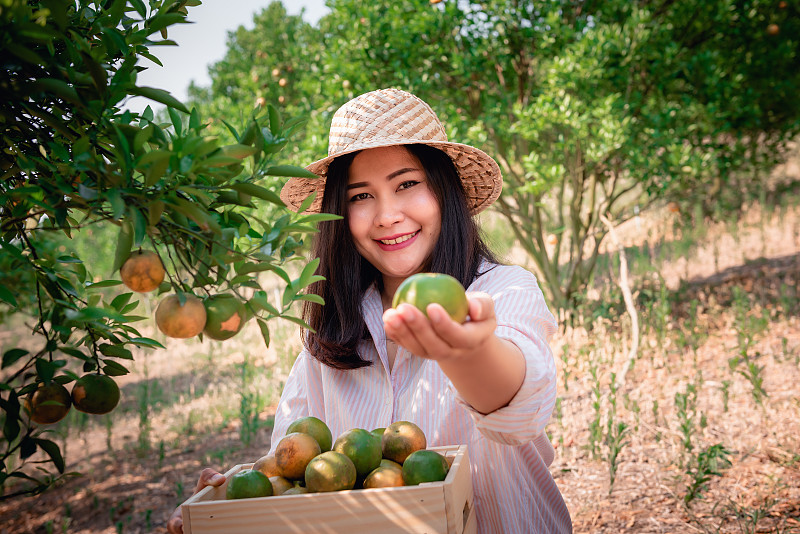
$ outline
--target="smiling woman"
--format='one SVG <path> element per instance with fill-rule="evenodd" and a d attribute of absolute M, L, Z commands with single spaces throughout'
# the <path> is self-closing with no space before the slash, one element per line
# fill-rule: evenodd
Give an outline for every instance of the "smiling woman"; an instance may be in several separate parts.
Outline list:
<path fill-rule="evenodd" d="M 557 329 L 533 274 L 519 267 L 500 265 L 482 240 L 474 216 L 499 198 L 502 183 L 498 164 L 480 149 L 448 141 L 443 125 L 428 104 L 401 89 L 384 89 L 364 94 L 341 106 L 332 119 L 328 156 L 305 167 L 319 178 L 290 178 L 280 196 L 291 209 L 298 210 L 313 192 L 318 194 L 308 209 L 342 216 L 320 223 L 311 254 L 319 261 L 317 273 L 325 278 L 308 288 L 317 297 L 304 302 L 303 318 L 312 327 L 303 333 L 304 348 L 290 372 L 275 415 L 272 444 L 280 444 L 293 420 L 309 416 L 321 419 L 335 436 L 353 430 L 368 434 L 366 429 L 385 428 L 400 420 L 415 424 L 428 439 L 428 446 L 467 444 L 473 471 L 477 532 L 564 533 L 572 531 L 569 513 L 548 468 L 555 454 L 544 431 L 555 404 L 555 363 L 546 339 Z M 402 282 L 421 272 L 446 274 L 471 291 L 465 295 L 469 321 L 454 320 L 439 303 L 429 304 L 424 311 L 403 302 L 392 309 L 392 299 Z"/>

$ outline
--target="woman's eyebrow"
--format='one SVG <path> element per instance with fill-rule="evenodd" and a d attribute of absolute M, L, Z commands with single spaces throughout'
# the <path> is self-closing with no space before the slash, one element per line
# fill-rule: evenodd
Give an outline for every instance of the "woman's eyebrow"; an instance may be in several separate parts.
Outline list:
<path fill-rule="evenodd" d="M 391 180 L 404 173 L 419 171 L 420 169 L 412 167 L 408 167 L 406 168 L 402 168 L 395 171 L 386 176 L 387 181 Z M 356 183 L 348 184 L 347 188 L 348 190 L 368 186 L 368 182 L 358 182 Z"/>

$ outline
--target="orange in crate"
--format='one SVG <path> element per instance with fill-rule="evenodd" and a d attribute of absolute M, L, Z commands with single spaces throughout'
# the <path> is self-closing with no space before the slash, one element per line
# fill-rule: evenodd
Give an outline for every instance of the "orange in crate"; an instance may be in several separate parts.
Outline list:
<path fill-rule="evenodd" d="M 473 504 L 474 498 L 469 460 L 466 444 L 429 448 L 444 455 L 451 466 L 445 481 L 424 483 L 417 486 L 408 486 L 280 496 L 235 500 L 225 500 L 227 482 L 219 487 L 207 487 L 181 504 L 185 534 L 215 534 L 226 532 L 241 534 L 271 533 L 280 534 L 324 532 L 353 534 L 364 531 L 378 531 L 382 534 L 417 533 L 475 534 L 477 530 Z M 238 464 L 225 473 L 226 478 L 241 470 L 250 468 L 252 464 Z"/>

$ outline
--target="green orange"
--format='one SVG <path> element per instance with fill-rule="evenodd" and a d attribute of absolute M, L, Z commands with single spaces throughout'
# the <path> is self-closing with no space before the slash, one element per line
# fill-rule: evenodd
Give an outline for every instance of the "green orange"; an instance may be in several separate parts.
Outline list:
<path fill-rule="evenodd" d="M 449 470 L 449 466 L 444 456 L 435 451 L 429 450 L 419 450 L 408 456 L 403 464 L 402 470 L 402 474 L 405 485 L 417 485 L 424 482 L 428 482 L 443 481 L 446 477 Z"/>
<path fill-rule="evenodd" d="M 372 471 L 379 466 L 382 458 L 381 442 L 379 438 L 367 430 L 359 428 L 355 428 L 347 431 L 338 437 L 333 445 L 333 450 L 343 454 L 350 458 L 355 466 L 359 478 L 365 477 Z"/>
<path fill-rule="evenodd" d="M 427 316 L 427 305 L 434 303 L 439 303 L 455 322 L 462 323 L 466 320 L 468 313 L 468 303 L 465 290 L 459 281 L 451 276 L 439 273 L 419 273 L 408 277 L 400 284 L 393 297 L 392 305 L 395 309 L 400 303 L 407 303 L 416 307 Z"/>
<path fill-rule="evenodd" d="M 247 469 L 234 474 L 229 478 L 226 490 L 226 499 L 233 499 L 251 498 L 273 496 L 273 491 L 272 484 L 267 476 L 258 470 Z"/>
<path fill-rule="evenodd" d="M 299 432 L 308 434 L 315 438 L 320 446 L 321 452 L 325 452 L 331 450 L 332 444 L 332 434 L 328 426 L 321 419 L 311 416 L 304 416 L 292 422 L 287 429 L 287 433 Z"/>
<path fill-rule="evenodd" d="M 111 412 L 117 405 L 120 399 L 120 389 L 113 379 L 105 375 L 99 374 L 87 374 L 78 379 L 74 384 L 71 395 L 72 402 L 76 409 L 85 413 L 94 414 L 105 414 Z"/>
<path fill-rule="evenodd" d="M 348 490 L 354 487 L 357 476 L 356 468 L 351 459 L 344 454 L 332 450 L 320 454 L 311 460 L 305 469 L 305 481 L 307 489 L 311 492 L 326 492 Z"/>
<path fill-rule="evenodd" d="M 246 321 L 246 312 L 244 303 L 233 295 L 229 294 L 217 294 L 206 298 L 203 302 L 206 313 L 206 320 L 203 333 L 210 338 L 217 340 L 226 340 L 237 334 L 242 328 Z"/>

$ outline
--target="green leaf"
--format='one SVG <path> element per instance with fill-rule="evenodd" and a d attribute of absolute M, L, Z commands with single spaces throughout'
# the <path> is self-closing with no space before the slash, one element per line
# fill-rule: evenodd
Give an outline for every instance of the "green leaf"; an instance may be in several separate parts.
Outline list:
<path fill-rule="evenodd" d="M 120 345 L 105 344 L 101 344 L 99 347 L 100 352 L 107 356 L 121 358 L 129 360 L 134 360 L 132 352 L 128 349 Z"/>
<path fill-rule="evenodd" d="M 308 223 L 312 224 L 318 222 L 329 221 L 334 220 L 338 220 L 343 218 L 342 216 L 333 214 L 325 213 L 310 213 L 298 218 L 297 221 L 298 224 Z"/>
<path fill-rule="evenodd" d="M 313 302 L 322 305 L 326 304 L 324 300 L 321 296 L 314 294 L 303 294 L 296 300 L 301 300 Z"/>
<path fill-rule="evenodd" d="M 130 205 L 128 212 L 128 217 L 133 220 L 134 236 L 132 247 L 137 248 L 141 247 L 143 241 L 146 234 L 148 223 L 144 216 L 142 214 L 140 210 Z"/>
<path fill-rule="evenodd" d="M 270 131 L 272 135 L 276 137 L 280 135 L 281 131 L 281 123 L 280 116 L 279 112 L 275 106 L 270 103 L 267 108 L 268 108 L 269 123 L 270 127 Z"/>
<path fill-rule="evenodd" d="M 130 300 L 134 293 L 131 292 L 128 292 L 117 295 L 110 304 L 115 310 L 120 311 Z"/>
<path fill-rule="evenodd" d="M 128 90 L 131 94 L 145 97 L 168 106 L 168 109 L 174 108 L 188 114 L 190 112 L 187 107 L 168 92 L 164 90 L 150 87 L 133 87 Z"/>
<path fill-rule="evenodd" d="M 266 347 L 268 348 L 270 343 L 270 335 L 269 328 L 267 322 L 262 319 L 258 318 L 257 321 L 259 327 Z"/>
<path fill-rule="evenodd" d="M 4 399 L 0 396 L 0 408 L 6 413 L 3 425 L 3 435 L 8 443 L 14 442 L 18 436 L 20 431 L 19 418 L 20 406 L 18 396 L 14 390 L 10 390 L 8 394 L 8 399 Z"/>
<path fill-rule="evenodd" d="M 264 173 L 271 176 L 294 177 L 317 179 L 320 177 L 304 168 L 292 165 L 277 165 L 268 168 Z"/>
<path fill-rule="evenodd" d="M 12 293 L 4 285 L 0 285 L 0 299 L 14 307 L 18 307 L 18 304 Z"/>
<path fill-rule="evenodd" d="M 112 360 L 103 360 L 104 365 L 102 369 L 105 374 L 109 376 L 122 376 L 128 374 L 129 370 L 125 367 L 118 363 Z"/>
<path fill-rule="evenodd" d="M 39 438 L 35 438 L 34 440 L 36 444 L 50 457 L 59 473 L 63 473 L 65 468 L 65 463 L 58 445 L 54 442 L 49 440 Z"/>
<path fill-rule="evenodd" d="M 141 346 L 155 348 L 159 348 L 164 349 L 165 347 L 160 343 L 153 339 L 137 337 L 129 339 L 129 342 L 137 346 Z"/>
<path fill-rule="evenodd" d="M 131 248 L 133 241 L 133 228 L 130 222 L 126 220 L 121 223 L 115 253 L 114 262 L 112 266 L 112 273 L 116 273 L 120 268 L 124 262 L 130 255 Z"/>
<path fill-rule="evenodd" d="M 37 358 L 35 362 L 36 371 L 39 379 L 47 385 L 51 382 L 57 370 L 65 366 L 67 362 L 64 360 L 56 360 L 52 361 L 42 358 Z"/>
<path fill-rule="evenodd" d="M 242 159 L 247 157 L 257 152 L 259 150 L 254 147 L 243 144 L 235 144 L 221 147 L 220 150 L 221 155 Z"/>
<path fill-rule="evenodd" d="M 296 324 L 312 332 L 316 333 L 317 332 L 313 329 L 304 321 L 302 319 L 287 315 L 281 315 L 280 318 L 287 320 Z"/>
<path fill-rule="evenodd" d="M 285 206 L 285 205 L 277 193 L 260 186 L 250 183 L 238 182 L 230 185 L 230 188 L 235 190 L 272 203 L 281 206 Z"/>
<path fill-rule="evenodd" d="M 249 302 L 254 306 L 260 309 L 268 312 L 274 316 L 279 316 L 280 312 L 273 306 L 269 302 L 266 293 L 263 291 L 257 291 Z"/>
<path fill-rule="evenodd" d="M 86 286 L 87 290 L 99 289 L 121 285 L 123 283 L 119 280 L 106 280 L 90 284 Z"/>
<path fill-rule="evenodd" d="M 306 287 L 309 285 L 309 281 L 318 267 L 320 262 L 320 258 L 315 258 L 304 267 L 299 279 L 299 285 L 301 289 Z"/>
<path fill-rule="evenodd" d="M 2 368 L 5 368 L 11 365 L 23 357 L 29 354 L 29 351 L 22 349 L 18 348 L 14 348 L 7 351 L 3 354 L 2 361 Z"/>

